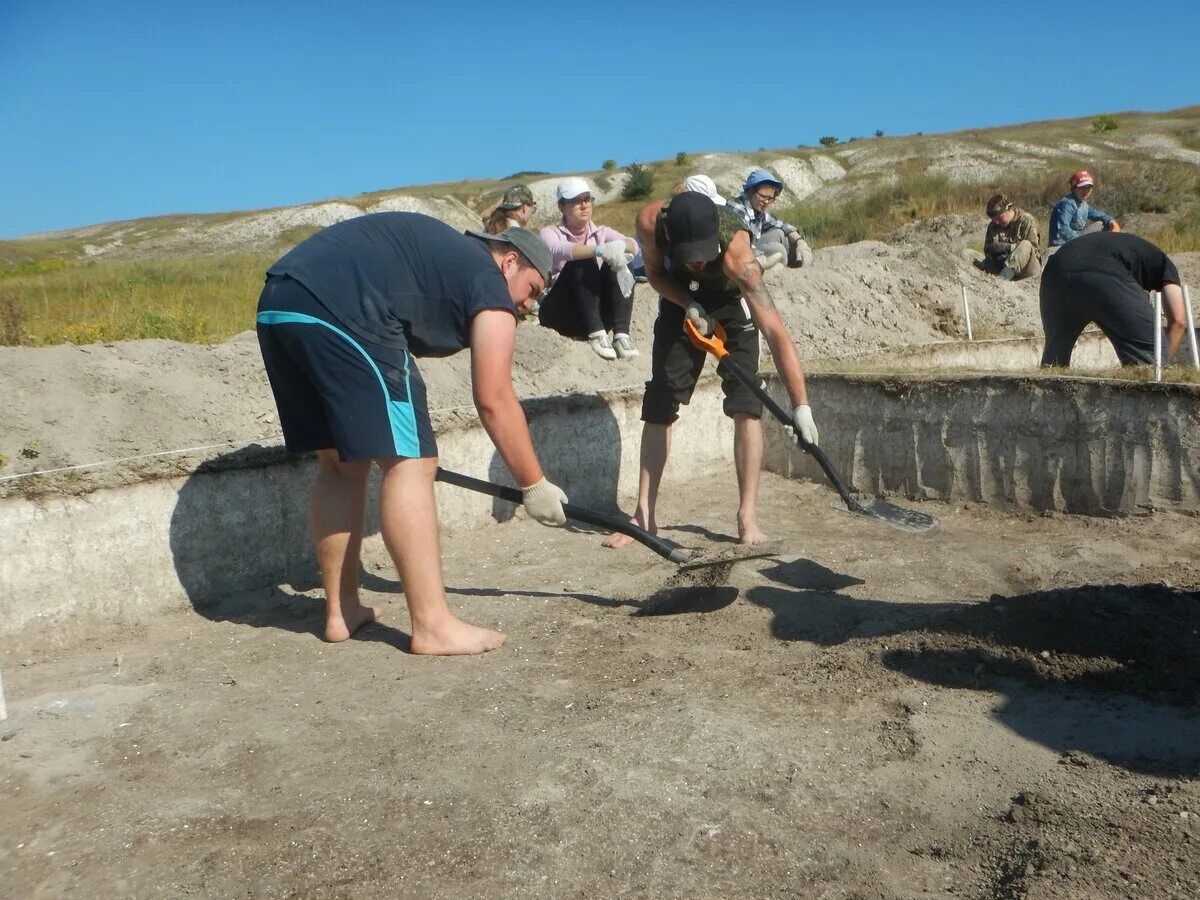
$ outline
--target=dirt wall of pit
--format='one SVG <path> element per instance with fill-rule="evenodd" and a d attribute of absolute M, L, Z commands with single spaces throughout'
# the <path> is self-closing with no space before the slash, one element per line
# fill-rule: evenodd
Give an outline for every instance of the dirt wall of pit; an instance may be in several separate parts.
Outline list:
<path fill-rule="evenodd" d="M 947 341 L 886 350 L 886 362 L 879 367 L 893 373 L 900 371 L 922 371 L 928 373 L 949 369 L 967 369 L 982 372 L 1029 372 L 1039 369 L 1045 339 L 1037 338 L 1010 338 L 969 341 Z M 1071 368 L 1080 371 L 1100 371 L 1114 369 L 1121 365 L 1110 342 L 1100 333 L 1084 333 L 1076 344 L 1072 355 Z M 840 363 L 879 359 L 880 353 L 875 351 L 867 354 L 862 353 L 827 357 L 814 361 L 815 365 L 836 365 Z"/>
<path fill-rule="evenodd" d="M 0 595 L 5 598 L 6 615 L 0 618 L 0 647 L 70 643 L 101 621 L 136 621 L 141 615 L 187 604 L 203 606 L 242 591 L 283 584 L 306 589 L 319 583 L 307 533 L 307 501 L 315 462 L 288 456 L 280 447 L 253 446 L 188 464 L 187 473 L 129 479 L 121 486 L 86 491 L 74 480 L 68 488 L 0 498 L 0 533 L 5 536 L 5 552 L 0 557 Z M 641 391 L 624 390 L 602 395 L 567 395 L 523 402 L 546 475 L 565 490 L 573 504 L 612 513 L 637 492 Z M 674 453 L 700 477 L 732 465 L 732 423 L 721 415 L 719 385 L 709 380 L 698 389 L 674 436 Z M 475 415 L 448 410 L 433 415 L 443 467 L 481 479 L 512 485 L 511 478 Z M 474 528 L 513 517 L 515 506 L 485 495 L 438 484 L 439 519 L 444 529 Z M 379 541 L 376 509 L 368 508 L 368 541 Z"/>
<path fill-rule="evenodd" d="M 1052 511 L 1091 515 L 1123 515 L 1163 508 L 1200 514 L 1200 388 L 1194 385 L 1140 383 L 1067 378 L 975 377 L 952 379 L 825 375 L 813 378 L 813 402 L 823 448 L 854 490 L 870 494 L 894 494 L 917 499 L 958 500 L 1008 505 L 1018 511 Z M 779 429 L 768 429 L 765 453 L 766 468 L 788 476 L 822 479 L 824 475 L 812 460 L 796 452 Z M 773 384 L 775 397 L 786 402 L 779 384 Z"/>
<path fill-rule="evenodd" d="M 1163 508 L 1200 513 L 1200 390 L 1193 386 L 1102 382 L 1073 379 L 987 377 L 950 380 L 824 375 L 810 379 L 822 446 L 857 492 L 1002 504 L 1017 510 L 1113 515 Z M 313 462 L 288 458 L 279 447 L 252 447 L 200 461 L 183 474 L 157 476 L 112 488 L 15 496 L 0 499 L 0 532 L 7 542 L 0 564 L 0 592 L 7 604 L 0 626 L 0 647 L 71 642 L 101 622 L 135 621 L 140 615 L 189 604 L 200 607 L 241 591 L 286 584 L 303 590 L 318 583 L 306 532 L 306 506 Z M 640 428 L 640 390 L 544 398 L 524 404 L 547 473 L 578 504 L 610 512 L 631 508 L 636 495 Z M 719 383 L 706 377 L 673 433 L 671 470 L 698 482 L 717 470 L 731 478 L 732 426 L 721 412 Z M 443 466 L 478 478 L 512 483 L 474 416 L 448 411 L 436 422 Z M 442 527 L 461 530 L 505 520 L 515 514 L 512 505 L 460 489 L 438 486 Z M 782 474 L 825 482 L 817 465 L 787 444 L 783 430 L 768 422 L 765 465 Z M 379 540 L 372 520 L 368 540 Z"/>

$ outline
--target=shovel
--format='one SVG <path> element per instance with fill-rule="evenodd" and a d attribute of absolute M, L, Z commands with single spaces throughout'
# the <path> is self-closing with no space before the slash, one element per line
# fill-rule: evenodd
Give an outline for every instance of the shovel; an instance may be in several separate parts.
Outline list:
<path fill-rule="evenodd" d="M 818 445 L 806 443 L 797 431 L 793 437 L 800 448 L 814 457 L 843 500 L 847 511 L 875 519 L 898 529 L 915 533 L 929 532 L 938 526 L 938 519 L 926 513 L 904 508 L 883 499 L 852 494 L 831 462 Z M 792 427 L 792 417 L 770 395 L 762 384 L 754 379 L 732 359 L 724 345 L 725 333 L 720 323 L 715 323 L 715 334 L 707 337 L 701 334 L 690 319 L 685 319 L 684 326 L 690 340 L 699 349 L 713 354 L 718 360 L 718 372 L 731 374 L 752 391 L 779 421 L 787 426 Z"/>
<path fill-rule="evenodd" d="M 706 550 L 684 547 L 665 540 L 635 525 L 625 518 L 602 513 L 569 504 L 563 504 L 564 513 L 569 520 L 627 535 L 665 559 L 676 564 L 683 571 L 728 564 L 746 559 L 776 556 L 784 551 L 784 541 L 775 541 L 752 545 L 737 545 L 720 549 Z M 492 496 L 520 506 L 524 501 L 521 490 L 477 479 L 438 467 L 435 479 L 441 482 Z"/>

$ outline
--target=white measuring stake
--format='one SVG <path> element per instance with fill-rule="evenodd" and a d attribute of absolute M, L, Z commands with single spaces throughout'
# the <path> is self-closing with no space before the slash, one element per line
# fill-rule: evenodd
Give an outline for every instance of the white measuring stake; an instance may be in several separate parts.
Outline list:
<path fill-rule="evenodd" d="M 1182 286 L 1186 318 L 1187 331 L 1193 366 L 1195 368 L 1200 369 L 1200 351 L 1198 351 L 1197 341 L 1192 303 L 1190 297 L 1190 288 L 1186 285 Z"/>
<path fill-rule="evenodd" d="M 1160 382 L 1162 377 L 1162 330 L 1161 323 L 1162 313 L 1160 292 L 1152 292 L 1154 305 L 1154 378 L 1155 382 Z"/>
<path fill-rule="evenodd" d="M 961 285 L 962 297 L 967 337 L 968 341 L 973 341 L 971 320 L 968 297 L 965 284 Z"/>

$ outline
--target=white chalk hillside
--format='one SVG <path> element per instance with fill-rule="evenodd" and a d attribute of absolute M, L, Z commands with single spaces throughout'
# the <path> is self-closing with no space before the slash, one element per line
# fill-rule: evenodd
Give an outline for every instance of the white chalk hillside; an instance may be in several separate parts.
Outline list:
<path fill-rule="evenodd" d="M 1194 149 L 1198 130 L 1193 109 L 1159 114 L 1131 114 L 1126 126 L 1107 134 L 1093 134 L 1086 119 L 925 136 L 864 138 L 826 148 L 730 153 L 698 153 L 691 155 L 690 172 L 710 175 L 724 195 L 736 194 L 747 172 L 757 166 L 769 167 L 786 185 L 778 210 L 803 202 L 821 202 L 857 196 L 895 180 L 898 170 L 923 172 L 956 182 L 980 185 L 981 191 L 1002 183 L 1007 173 L 1050 174 L 1068 165 L 1095 168 L 1110 162 L 1200 164 L 1200 151 Z M 474 228 L 512 179 L 494 182 L 463 182 L 441 196 L 430 196 L 427 189 L 402 189 L 277 209 L 210 215 L 188 215 L 124 221 L 32 236 L 44 240 L 71 242 L 82 256 L 116 258 L 217 253 L 278 247 L 283 240 L 357 215 L 388 210 L 418 211 L 441 219 L 457 229 Z M 561 175 L 525 177 L 539 205 L 538 227 L 556 218 L 554 190 Z M 619 199 L 626 173 L 579 172 L 592 181 L 600 205 Z"/>

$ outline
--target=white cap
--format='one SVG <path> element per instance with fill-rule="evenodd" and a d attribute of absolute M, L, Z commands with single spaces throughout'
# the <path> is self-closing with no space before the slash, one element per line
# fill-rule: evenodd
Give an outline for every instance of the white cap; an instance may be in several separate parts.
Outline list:
<path fill-rule="evenodd" d="M 711 198 L 716 205 L 725 205 L 726 200 L 720 196 L 713 180 L 707 175 L 700 174 L 686 177 L 683 183 L 685 190 L 700 193 Z"/>
<path fill-rule="evenodd" d="M 580 177 L 570 177 L 559 182 L 556 193 L 558 200 L 570 200 L 586 193 L 591 193 L 591 189 L 586 180 Z"/>

